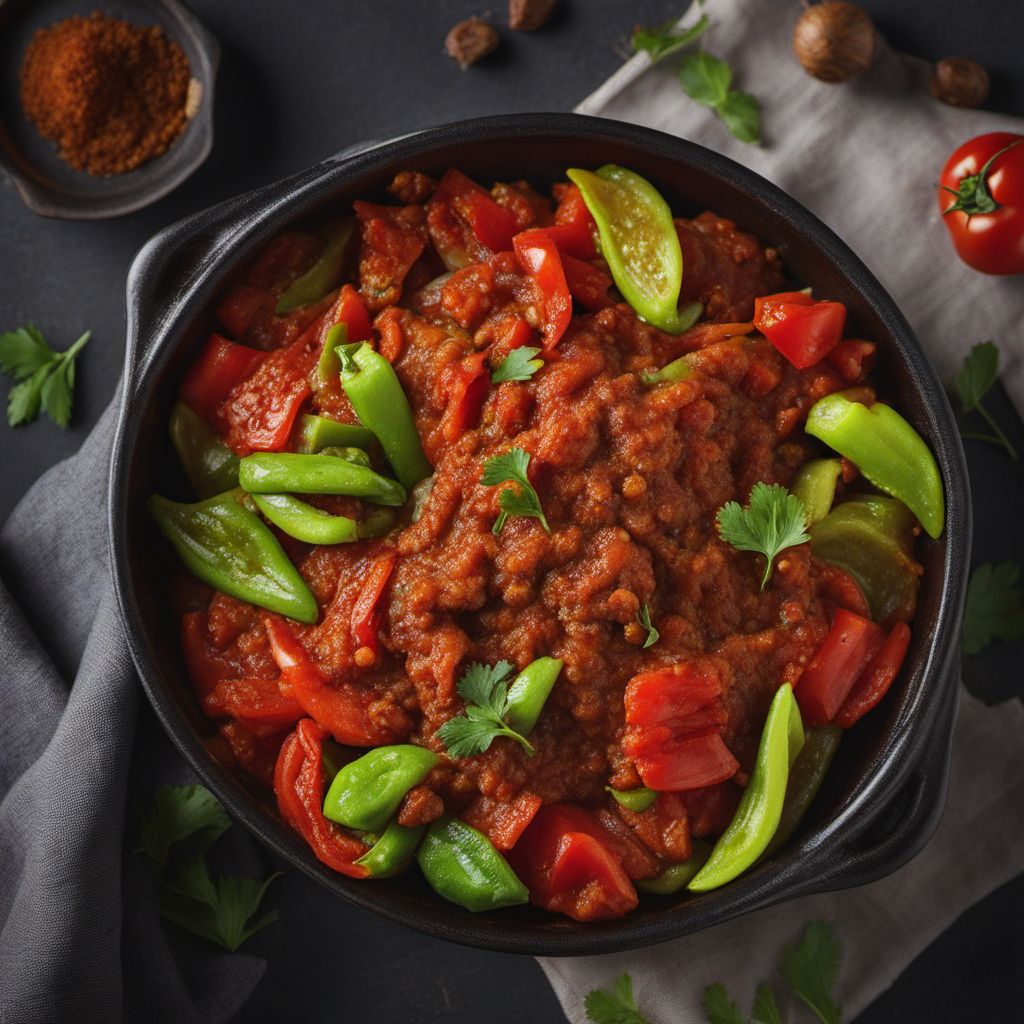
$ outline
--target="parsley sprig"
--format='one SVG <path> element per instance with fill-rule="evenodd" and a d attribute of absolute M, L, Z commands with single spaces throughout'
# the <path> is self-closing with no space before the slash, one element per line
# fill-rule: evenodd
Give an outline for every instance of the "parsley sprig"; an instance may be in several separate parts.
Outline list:
<path fill-rule="evenodd" d="M 585 1008 L 588 1019 L 596 1024 L 651 1024 L 647 1017 L 639 1010 L 633 994 L 631 977 L 627 972 L 617 978 L 610 989 L 593 989 L 585 998 Z"/>
<path fill-rule="evenodd" d="M 649 606 L 645 603 L 641 605 L 637 617 L 637 621 L 647 632 L 647 636 L 642 646 L 642 649 L 648 649 L 660 640 L 660 632 L 652 625 Z"/>
<path fill-rule="evenodd" d="M 503 660 L 493 666 L 477 663 L 470 664 L 457 685 L 457 692 L 466 702 L 465 712 L 445 723 L 434 735 L 443 743 L 452 757 L 463 758 L 482 753 L 488 749 L 494 739 L 504 736 L 519 743 L 530 757 L 534 756 L 534 748 L 525 737 L 507 725 L 504 719 L 508 710 L 508 680 L 514 671 L 514 665 Z"/>
<path fill-rule="evenodd" d="M 500 492 L 499 499 L 500 514 L 492 527 L 494 535 L 500 535 L 508 516 L 536 517 L 547 532 L 551 532 L 536 491 L 527 478 L 530 456 L 523 448 L 513 447 L 506 453 L 492 457 L 484 462 L 482 482 L 485 486 L 493 486 L 508 482 L 517 483 L 519 490 L 505 488 Z"/>
<path fill-rule="evenodd" d="M 7 417 L 11 427 L 31 422 L 38 416 L 41 409 L 60 427 L 66 428 L 70 422 L 75 384 L 75 358 L 91 337 L 91 332 L 85 332 L 65 352 L 55 352 L 46 342 L 41 332 L 34 325 L 28 325 L 0 335 L 0 370 L 19 382 L 8 394 Z"/>
<path fill-rule="evenodd" d="M 697 102 L 712 109 L 738 141 L 753 144 L 760 144 L 760 107 L 756 98 L 749 94 L 732 88 L 733 70 L 727 62 L 700 49 L 684 58 L 677 75 L 684 92 Z"/>
<path fill-rule="evenodd" d="M 973 346 L 965 360 L 962 368 L 952 381 L 964 414 L 977 411 L 993 433 L 965 433 L 963 437 L 990 442 L 1003 447 L 1011 459 L 1017 460 L 1019 454 L 1004 432 L 982 403 L 982 399 L 998 378 L 1000 353 L 997 345 L 990 340 Z"/>
<path fill-rule="evenodd" d="M 135 850 L 149 860 L 157 878 L 161 916 L 187 930 L 233 951 L 259 930 L 278 918 L 277 911 L 271 911 L 253 921 L 269 886 L 281 873 L 275 873 L 262 880 L 224 875 L 211 877 L 203 854 L 232 825 L 219 802 L 204 786 L 163 786 L 156 791 L 142 818 L 138 845 Z"/>
<path fill-rule="evenodd" d="M 492 374 L 491 379 L 494 384 L 510 381 L 528 381 L 544 364 L 544 360 L 535 358 L 541 351 L 540 347 L 521 346 L 510 352 Z"/>
<path fill-rule="evenodd" d="M 676 31 L 677 18 L 672 18 L 658 25 L 645 27 L 639 25 L 635 28 L 631 37 L 631 44 L 634 52 L 648 52 L 653 63 L 679 51 L 702 35 L 710 25 L 710 21 L 706 14 L 702 14 L 698 21 L 688 28 Z"/>
<path fill-rule="evenodd" d="M 764 590 L 771 576 L 775 557 L 786 548 L 809 542 L 810 538 L 806 532 L 807 516 L 803 503 L 782 485 L 759 482 L 751 490 L 749 507 L 744 508 L 734 501 L 729 502 L 720 509 L 717 515 L 720 538 L 739 550 L 759 552 L 767 559 L 761 583 L 761 590 Z"/>
<path fill-rule="evenodd" d="M 1008 561 L 994 566 L 986 562 L 974 570 L 969 581 L 963 627 L 963 649 L 965 654 L 977 654 L 995 639 L 1010 641 L 1024 639 L 1024 595 L 1018 583 L 1021 573 L 1020 563 Z"/>

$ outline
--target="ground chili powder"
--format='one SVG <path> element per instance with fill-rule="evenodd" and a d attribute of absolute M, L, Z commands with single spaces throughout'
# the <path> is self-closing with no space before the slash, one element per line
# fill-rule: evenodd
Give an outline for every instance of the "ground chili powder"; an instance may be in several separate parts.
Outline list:
<path fill-rule="evenodd" d="M 137 26 L 97 11 L 88 16 L 72 17 L 36 32 L 25 52 L 20 76 L 23 111 L 44 137 L 57 143 L 61 157 L 72 167 L 98 176 L 124 173 L 165 152 L 186 125 L 190 75 L 187 57 L 179 44 L 168 38 L 159 26 Z"/>

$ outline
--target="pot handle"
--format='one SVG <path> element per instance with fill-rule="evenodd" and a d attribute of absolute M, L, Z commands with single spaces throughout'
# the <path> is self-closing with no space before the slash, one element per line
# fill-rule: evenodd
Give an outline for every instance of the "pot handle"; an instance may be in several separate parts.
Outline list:
<path fill-rule="evenodd" d="M 124 382 L 127 389 L 139 378 L 138 372 L 158 347 L 175 309 L 212 263 L 216 262 L 238 237 L 238 218 L 247 211 L 285 200 L 319 180 L 326 171 L 380 144 L 375 141 L 366 141 L 347 147 L 315 166 L 210 207 L 173 224 L 154 235 L 139 251 L 129 269 L 126 286 L 127 304 L 127 327 Z"/>

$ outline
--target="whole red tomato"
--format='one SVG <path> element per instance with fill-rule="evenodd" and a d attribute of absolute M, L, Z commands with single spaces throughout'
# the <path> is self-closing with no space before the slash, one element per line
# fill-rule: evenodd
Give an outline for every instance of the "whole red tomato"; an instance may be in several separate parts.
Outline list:
<path fill-rule="evenodd" d="M 963 144 L 950 157 L 941 174 L 938 202 L 957 253 L 965 263 L 984 273 L 1003 275 L 1024 273 L 1024 135 L 1005 132 L 994 132 L 978 136 Z"/>

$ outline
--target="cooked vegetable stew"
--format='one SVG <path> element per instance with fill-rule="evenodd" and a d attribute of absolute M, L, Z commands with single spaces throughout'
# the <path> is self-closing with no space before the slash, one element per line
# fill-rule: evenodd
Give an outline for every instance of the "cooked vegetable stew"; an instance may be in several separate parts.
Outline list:
<path fill-rule="evenodd" d="M 397 175 L 388 205 L 359 201 L 318 227 L 281 233 L 248 266 L 216 306 L 217 327 L 184 377 L 169 429 L 195 496 L 185 503 L 154 496 L 149 509 L 186 566 L 174 588 L 189 673 L 203 710 L 216 724 L 213 755 L 273 788 L 281 814 L 328 867 L 354 878 L 386 878 L 417 867 L 438 894 L 474 912 L 528 902 L 582 921 L 613 918 L 660 894 L 724 886 L 790 837 L 817 793 L 843 733 L 884 698 L 907 653 L 921 571 L 914 545 L 943 531 L 943 489 L 931 452 L 906 420 L 875 396 L 875 343 L 848 336 L 844 304 L 787 287 L 776 252 L 715 213 L 676 218 L 653 184 L 625 168 L 569 169 L 548 197 L 521 181 L 485 189 L 454 168 L 437 181 L 413 170 Z"/>

